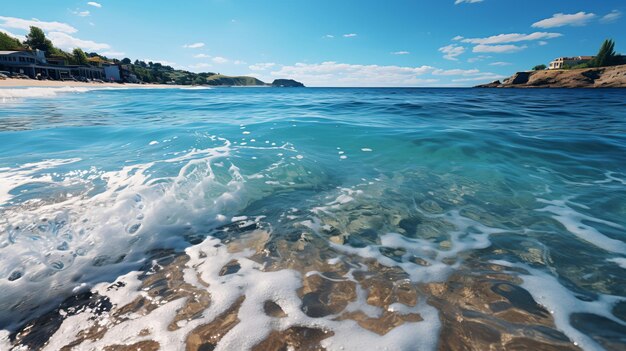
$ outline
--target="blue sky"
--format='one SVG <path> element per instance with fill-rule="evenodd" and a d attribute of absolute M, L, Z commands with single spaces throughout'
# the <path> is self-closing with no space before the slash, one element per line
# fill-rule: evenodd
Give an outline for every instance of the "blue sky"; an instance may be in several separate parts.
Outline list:
<path fill-rule="evenodd" d="M 620 0 L 481 0 L 414 0 L 410 1 L 280 0 L 124 1 L 120 0 L 72 1 L 21 0 L 3 2 L 0 12 L 0 30 L 19 37 L 27 33 L 28 25 L 37 25 L 43 28 L 56 45 L 65 49 L 80 47 L 87 51 L 95 51 L 112 57 L 150 60 L 197 72 L 208 71 L 234 75 L 253 75 L 265 81 L 281 78 L 295 78 L 310 86 L 469 86 L 498 79 L 541 63 L 546 64 L 556 56 L 594 55 L 605 38 L 616 39 L 616 51 L 626 53 L 626 1 Z"/>

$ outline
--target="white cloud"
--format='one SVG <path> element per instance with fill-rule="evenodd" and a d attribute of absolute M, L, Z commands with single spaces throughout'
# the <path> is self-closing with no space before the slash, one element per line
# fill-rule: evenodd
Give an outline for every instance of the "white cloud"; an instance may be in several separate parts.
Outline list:
<path fill-rule="evenodd" d="M 84 40 L 73 37 L 66 33 L 60 32 L 50 32 L 46 35 L 52 42 L 55 46 L 65 50 L 70 50 L 77 47 L 82 49 L 86 51 L 96 51 L 103 50 L 111 48 L 109 44 L 102 43 L 98 43 L 93 41 L 88 40 Z"/>
<path fill-rule="evenodd" d="M 314 63 L 313 64 L 303 63 L 297 63 L 291 66 L 283 66 L 277 71 L 271 72 L 271 75 L 278 78 L 290 78 L 305 82 L 305 84 L 312 86 L 416 86 L 431 85 L 439 81 L 438 79 L 428 78 L 421 77 L 433 71 L 434 67 L 427 66 L 413 67 L 366 65 L 349 64 L 333 62 Z"/>
<path fill-rule="evenodd" d="M 372 86 L 389 87 L 412 86 L 458 86 L 467 85 L 471 82 L 490 79 L 492 80 L 501 78 L 501 76 L 490 72 L 482 72 L 477 69 L 441 69 L 430 66 L 398 66 L 364 65 L 333 62 L 325 62 L 321 63 L 298 63 L 288 66 L 283 66 L 269 74 L 274 78 L 291 78 L 302 82 L 308 86 Z"/>
<path fill-rule="evenodd" d="M 492 81 L 502 79 L 502 78 L 506 78 L 506 76 L 488 73 L 483 75 L 478 76 L 469 78 L 464 78 L 454 79 L 451 81 L 456 82 L 466 82 L 487 81 Z"/>
<path fill-rule="evenodd" d="M 323 37 L 324 38 L 333 38 L 336 36 L 329 34 L 328 34 Z"/>
<path fill-rule="evenodd" d="M 464 38 L 463 36 L 458 35 L 453 38 L 451 39 L 454 41 L 458 41 Z"/>
<path fill-rule="evenodd" d="M 0 27 L 0 32 L 1 32 L 9 36 L 17 39 L 21 41 L 24 41 L 26 39 L 25 36 L 21 35 L 17 35 L 13 33 L 8 31 L 1 28 Z"/>
<path fill-rule="evenodd" d="M 93 6 L 99 8 L 103 7 L 102 6 L 101 4 L 96 2 L 90 1 L 91 2 L 87 2 L 87 5 Z"/>
<path fill-rule="evenodd" d="M 188 48 L 192 49 L 201 48 L 205 46 L 205 44 L 201 42 L 196 42 L 198 43 L 187 44 L 183 45 L 183 48 Z"/>
<path fill-rule="evenodd" d="M 550 28 L 566 26 L 570 25 L 573 26 L 583 26 L 587 24 L 590 20 L 597 16 L 593 13 L 587 13 L 582 11 L 574 14 L 568 14 L 558 13 L 554 14 L 551 18 L 544 19 L 533 24 L 532 23 L 532 27 L 539 28 Z"/>
<path fill-rule="evenodd" d="M 457 56 L 459 56 L 465 52 L 465 47 L 454 44 L 450 44 L 450 45 L 445 46 L 438 49 L 438 51 L 444 53 L 444 58 L 450 60 L 458 60 Z"/>
<path fill-rule="evenodd" d="M 491 66 L 508 66 L 512 64 L 508 62 L 504 62 L 500 61 L 499 62 L 495 62 L 488 64 Z"/>
<path fill-rule="evenodd" d="M 456 0 L 455 2 L 455 6 L 456 5 L 463 3 L 479 3 L 483 1 L 484 0 Z"/>
<path fill-rule="evenodd" d="M 238 65 L 242 65 L 247 63 L 247 62 L 240 60 L 235 60 L 234 59 L 233 64 Z"/>
<path fill-rule="evenodd" d="M 393 52 L 390 54 L 397 55 L 407 55 L 411 53 L 407 51 L 395 51 L 397 52 Z"/>
<path fill-rule="evenodd" d="M 249 69 L 253 71 L 261 71 L 266 70 L 276 65 L 276 64 L 272 62 L 267 62 L 269 63 L 258 63 L 249 66 Z"/>
<path fill-rule="evenodd" d="M 194 64 L 187 66 L 191 69 L 194 70 L 200 70 L 212 67 L 213 66 L 209 63 L 196 63 L 198 64 Z"/>
<path fill-rule="evenodd" d="M 81 17 L 86 17 L 90 15 L 90 11 L 86 10 L 84 11 L 75 10 L 77 11 L 72 11 L 73 14 L 78 16 Z"/>
<path fill-rule="evenodd" d="M 460 69 L 451 69 L 447 70 L 439 69 L 435 69 L 432 73 L 433 75 L 440 76 L 470 76 L 478 74 L 482 73 L 477 69 L 470 69 L 466 70 Z"/>
<path fill-rule="evenodd" d="M 125 56 L 125 52 L 111 51 L 104 51 L 106 52 L 101 52 L 99 53 L 107 57 L 119 58 L 123 58 Z"/>
<path fill-rule="evenodd" d="M 28 20 L 19 18 L 11 17 L 0 16 L 0 26 L 7 28 L 11 28 L 20 29 L 28 31 L 30 28 L 30 26 L 35 26 L 40 28 L 45 31 L 51 31 L 67 33 L 73 33 L 77 32 L 77 29 L 65 23 L 57 22 L 51 22 L 41 21 L 37 19 Z"/>
<path fill-rule="evenodd" d="M 460 40 L 465 43 L 478 44 L 483 44 L 487 45 L 492 44 L 500 44 L 517 42 L 526 41 L 532 41 L 536 40 L 557 38 L 562 36 L 562 33 L 540 32 L 536 32 L 529 34 L 514 33 L 506 34 L 500 34 L 488 37 L 482 38 L 467 38 Z"/>
<path fill-rule="evenodd" d="M 196 59 L 205 58 L 209 58 L 212 56 L 203 53 L 199 54 L 193 55 L 193 58 L 198 58 Z"/>
<path fill-rule="evenodd" d="M 491 56 L 483 55 L 478 55 L 480 56 L 473 57 L 468 59 L 467 61 L 468 63 L 472 63 L 482 61 L 491 58 Z"/>
<path fill-rule="evenodd" d="M 525 45 L 521 46 L 515 45 L 489 45 L 479 44 L 474 47 L 472 51 L 476 53 L 512 53 L 520 51 L 528 47 Z"/>
<path fill-rule="evenodd" d="M 355 33 L 347 33 L 349 34 L 344 34 L 343 37 L 348 38 L 356 37 L 358 35 Z"/>
<path fill-rule="evenodd" d="M 610 23 L 614 22 L 618 19 L 621 18 L 622 14 L 621 12 L 617 10 L 613 10 L 608 14 L 602 17 L 600 20 L 601 23 Z"/>
<path fill-rule="evenodd" d="M 475 44 L 472 50 L 475 53 L 511 53 L 520 51 L 528 47 L 525 45 L 514 45 L 509 43 L 515 43 L 527 41 L 534 41 L 538 40 L 538 45 L 545 45 L 549 44 L 544 39 L 551 39 L 561 37 L 562 33 L 544 32 L 534 32 L 529 34 L 521 33 L 514 33 L 502 34 L 481 38 L 464 38 L 459 36 L 455 37 L 456 40 L 465 43 Z"/>
<path fill-rule="evenodd" d="M 213 58 L 212 61 L 217 64 L 221 64 L 228 63 L 229 61 L 229 60 L 223 57 L 217 56 Z"/>

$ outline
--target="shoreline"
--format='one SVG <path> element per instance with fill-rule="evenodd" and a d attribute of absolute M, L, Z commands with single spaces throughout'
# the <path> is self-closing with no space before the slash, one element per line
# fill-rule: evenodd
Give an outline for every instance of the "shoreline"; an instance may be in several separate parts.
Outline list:
<path fill-rule="evenodd" d="M 20 79 L 8 78 L 5 80 L 0 80 L 0 88 L 22 88 L 39 87 L 87 87 L 91 88 L 108 87 L 114 87 L 121 88 L 119 87 L 138 88 L 170 88 L 193 87 L 190 85 L 177 85 L 155 84 L 145 84 L 123 83 L 98 83 L 88 82 L 66 81 L 35 80 L 33 79 Z"/>

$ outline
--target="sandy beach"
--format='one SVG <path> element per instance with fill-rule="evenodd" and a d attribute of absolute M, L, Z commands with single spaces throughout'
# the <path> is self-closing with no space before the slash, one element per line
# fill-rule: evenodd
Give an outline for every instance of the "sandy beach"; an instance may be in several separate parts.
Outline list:
<path fill-rule="evenodd" d="M 16 79 L 8 78 L 10 79 L 0 80 L 0 88 L 9 87 L 89 87 L 93 88 L 102 87 L 121 87 L 144 88 L 169 88 L 184 87 L 181 85 L 150 84 L 112 83 L 96 83 L 88 82 L 66 81 L 58 81 L 26 79 Z"/>

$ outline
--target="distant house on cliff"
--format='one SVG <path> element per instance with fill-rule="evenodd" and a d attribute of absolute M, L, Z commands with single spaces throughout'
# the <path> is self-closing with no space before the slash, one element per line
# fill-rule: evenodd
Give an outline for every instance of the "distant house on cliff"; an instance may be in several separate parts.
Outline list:
<path fill-rule="evenodd" d="M 574 66 L 588 62 L 595 58 L 594 56 L 577 56 L 575 57 L 560 57 L 550 62 L 548 69 L 561 69 Z"/>

